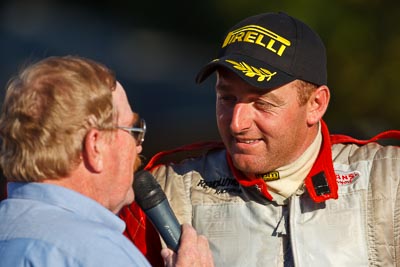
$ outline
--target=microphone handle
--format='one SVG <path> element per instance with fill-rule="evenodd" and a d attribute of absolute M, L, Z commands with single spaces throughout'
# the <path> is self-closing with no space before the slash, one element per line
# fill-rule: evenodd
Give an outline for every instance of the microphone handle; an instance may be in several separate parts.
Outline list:
<path fill-rule="evenodd" d="M 154 207 L 144 211 L 157 230 L 162 237 L 168 248 L 172 249 L 173 251 L 177 252 L 179 246 L 179 242 L 181 234 L 181 226 L 171 208 L 167 199 L 165 199 Z"/>

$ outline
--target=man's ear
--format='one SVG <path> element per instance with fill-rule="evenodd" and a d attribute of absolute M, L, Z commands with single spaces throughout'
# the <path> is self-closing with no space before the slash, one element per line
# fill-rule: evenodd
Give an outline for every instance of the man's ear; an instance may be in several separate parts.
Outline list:
<path fill-rule="evenodd" d="M 330 91 L 328 87 L 324 85 L 320 86 L 320 88 L 319 86 L 311 96 L 308 102 L 308 115 L 307 122 L 309 125 L 313 125 L 317 123 L 321 120 L 327 109 L 329 103 L 330 97 Z"/>
<path fill-rule="evenodd" d="M 97 129 L 91 129 L 89 130 L 84 139 L 84 146 L 82 151 L 85 165 L 89 170 L 98 173 L 103 170 L 103 160 L 102 147 L 104 144 L 104 136 L 102 136 L 102 132 Z"/>

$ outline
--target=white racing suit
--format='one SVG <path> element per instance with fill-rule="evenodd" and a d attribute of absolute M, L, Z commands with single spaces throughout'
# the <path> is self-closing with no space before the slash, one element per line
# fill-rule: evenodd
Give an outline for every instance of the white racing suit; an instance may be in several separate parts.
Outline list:
<path fill-rule="evenodd" d="M 247 180 L 232 165 L 225 149 L 221 148 L 210 149 L 200 157 L 186 159 L 180 163 L 158 164 L 165 153 L 156 156 L 145 168 L 152 172 L 165 192 L 172 207 L 179 221 L 192 224 L 200 234 L 204 234 L 209 240 L 216 266 L 299 266 L 303 267 L 318 266 L 400 266 L 400 148 L 396 146 L 383 146 L 373 142 L 381 137 L 400 138 L 400 131 L 388 131 L 370 141 L 359 141 L 346 136 L 330 136 L 325 123 L 322 122 L 323 143 L 318 157 L 304 183 L 288 200 L 287 204 L 279 205 L 272 200 L 265 182 L 261 179 L 254 181 Z M 126 219 L 128 231 L 139 230 L 138 225 Z M 127 209 L 137 209 L 134 204 Z M 133 240 L 136 244 L 145 240 Z"/>

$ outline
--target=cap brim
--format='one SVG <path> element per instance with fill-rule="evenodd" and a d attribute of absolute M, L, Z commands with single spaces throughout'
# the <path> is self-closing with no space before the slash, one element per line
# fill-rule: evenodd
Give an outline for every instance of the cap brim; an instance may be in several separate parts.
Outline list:
<path fill-rule="evenodd" d="M 278 87 L 295 80 L 296 78 L 282 71 L 253 58 L 240 55 L 231 55 L 215 59 L 203 67 L 196 76 L 196 83 L 201 83 L 206 79 L 219 67 L 223 66 L 233 71 L 246 82 L 253 86 L 263 89 L 270 89 Z"/>

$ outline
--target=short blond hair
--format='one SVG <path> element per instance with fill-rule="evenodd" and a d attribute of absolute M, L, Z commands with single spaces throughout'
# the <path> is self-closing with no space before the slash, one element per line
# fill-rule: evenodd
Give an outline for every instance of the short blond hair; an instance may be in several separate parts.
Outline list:
<path fill-rule="evenodd" d="M 74 56 L 66 56 L 64 57 L 50 57 L 42 60 L 25 68 L 16 76 L 10 80 L 8 84 L 0 118 L 0 134 L 2 141 L 0 156 L 0 164 L 8 181 L 37 182 L 46 178 L 55 179 L 68 175 L 81 161 L 80 155 L 84 138 L 90 128 L 111 128 L 116 120 L 112 99 L 112 91 L 115 90 L 116 82 L 114 73 L 103 65 L 92 60 Z"/>

